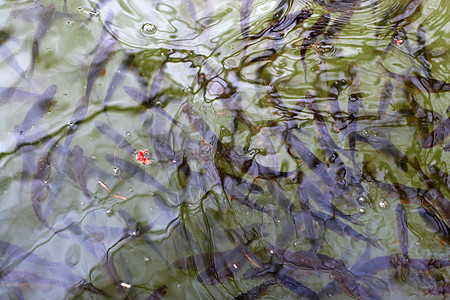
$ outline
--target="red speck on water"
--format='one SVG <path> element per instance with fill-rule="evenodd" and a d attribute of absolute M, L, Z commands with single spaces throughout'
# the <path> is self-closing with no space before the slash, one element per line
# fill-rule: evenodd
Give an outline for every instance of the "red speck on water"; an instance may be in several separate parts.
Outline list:
<path fill-rule="evenodd" d="M 400 39 L 401 40 L 399 40 L 395 38 L 394 40 L 397 44 L 399 46 L 403 44 L 404 42 L 404 41 Z"/>
<path fill-rule="evenodd" d="M 146 165 L 150 165 L 153 161 L 149 159 L 146 157 L 147 149 L 143 150 L 139 149 L 138 152 L 135 157 L 136 161 L 138 162 Z"/>

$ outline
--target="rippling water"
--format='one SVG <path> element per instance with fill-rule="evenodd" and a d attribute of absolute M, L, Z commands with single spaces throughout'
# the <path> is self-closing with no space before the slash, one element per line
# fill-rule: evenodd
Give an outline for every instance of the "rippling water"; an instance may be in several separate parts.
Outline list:
<path fill-rule="evenodd" d="M 0 71 L 0 167 L 1 206 L 0 215 L 0 294 L 4 299 L 127 299 L 228 299 L 240 296 L 283 299 L 298 298 L 430 299 L 448 297 L 450 228 L 449 117 L 449 2 L 444 0 L 404 1 L 319 1 L 210 1 L 75 1 L 0 1 Z M 298 15 L 299 22 L 288 21 Z"/>

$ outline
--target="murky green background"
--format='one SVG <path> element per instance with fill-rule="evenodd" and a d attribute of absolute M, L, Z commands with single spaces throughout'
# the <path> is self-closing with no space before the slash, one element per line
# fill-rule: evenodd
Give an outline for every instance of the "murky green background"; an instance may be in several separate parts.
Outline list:
<path fill-rule="evenodd" d="M 165 60 L 169 58 L 161 86 L 157 93 L 161 106 L 179 122 L 190 124 L 180 106 L 186 101 L 197 111 L 221 140 L 264 165 L 271 166 L 270 154 L 264 138 L 272 140 L 281 171 L 290 171 L 298 167 L 310 178 L 315 176 L 301 161 L 293 159 L 267 125 L 270 121 L 283 122 L 283 116 L 264 97 L 268 85 L 277 88 L 288 108 L 294 109 L 298 100 L 304 98 L 307 91 L 314 90 L 333 138 L 340 147 L 349 148 L 347 139 L 335 131 L 326 101 L 328 89 L 321 71 L 317 45 L 307 52 L 308 83 L 305 83 L 299 50 L 304 34 L 325 11 L 313 1 L 292 1 L 291 12 L 310 7 L 315 12 L 300 28 L 285 35 L 279 57 L 267 63 L 262 73 L 258 75 L 259 63 L 246 66 L 245 62 L 271 47 L 271 39 L 251 41 L 245 50 L 240 27 L 240 1 L 111 1 L 83 28 L 87 12 L 93 11 L 96 1 L 69 1 L 68 10 L 72 16 L 55 19 L 41 44 L 34 72 L 28 83 L 5 62 L 0 63 L 0 87 L 20 87 L 31 92 L 41 93 L 53 83 L 57 86 L 54 105 L 37 125 L 63 144 L 69 122 L 79 98 L 84 95 L 92 56 L 85 56 L 97 44 L 107 12 L 111 9 L 114 15 L 111 29 L 117 33 L 118 43 L 105 71 L 96 82 L 85 121 L 80 125 L 71 146 L 79 145 L 99 168 L 115 177 L 102 181 L 111 191 L 111 195 L 95 178 L 88 175 L 87 184 L 94 200 L 94 208 L 88 208 L 88 203 L 74 177 L 66 176 L 60 195 L 47 220 L 55 228 L 63 230 L 67 227 L 62 217 L 68 216 L 84 229 L 87 225 L 127 227 L 117 211 L 122 208 L 145 226 L 161 214 L 153 199 L 155 193 L 162 195 L 177 211 L 179 218 L 190 232 L 194 241 L 186 241 L 171 225 L 152 228 L 150 235 L 169 264 L 182 257 L 206 252 L 230 250 L 240 244 L 224 234 L 224 230 L 254 224 L 262 224 L 262 237 L 250 245 L 250 249 L 264 257 L 267 245 L 278 244 L 291 250 L 309 249 L 310 245 L 299 228 L 295 238 L 279 238 L 288 215 L 272 199 L 264 180 L 255 181 L 265 190 L 263 194 L 250 194 L 250 200 L 275 211 L 275 219 L 230 200 L 219 185 L 210 187 L 210 195 L 195 187 L 183 194 L 189 184 L 173 166 L 164 167 L 157 162 L 144 169 L 174 193 L 183 196 L 181 205 L 155 188 L 137 181 L 121 169 L 118 176 L 105 158 L 108 153 L 132 162 L 135 158 L 95 128 L 95 121 L 108 122 L 137 149 L 147 149 L 154 160 L 153 141 L 143 125 L 143 114 L 152 120 L 151 137 L 162 138 L 177 151 L 185 153 L 191 170 L 205 172 L 203 162 L 214 157 L 214 151 L 205 149 L 197 132 L 187 127 L 184 133 L 154 112 L 145 110 L 125 93 L 122 86 L 139 87 L 135 76 L 130 72 L 112 97 L 107 117 L 102 113 L 105 94 L 112 77 L 126 54 L 136 53 L 136 61 L 150 85 Z M 357 75 L 363 100 L 358 127 L 359 133 L 368 136 L 380 131 L 387 135 L 395 146 L 413 161 L 417 159 L 423 171 L 431 177 L 446 197 L 450 199 L 450 181 L 432 173 L 435 167 L 447 173 L 450 156 L 440 145 L 430 149 L 422 149 L 416 124 L 405 118 L 398 118 L 380 125 L 374 122 L 383 85 L 387 80 L 379 63 L 380 53 L 390 41 L 377 37 L 377 25 L 386 12 L 401 9 L 407 1 L 381 1 L 374 15 L 371 1 L 363 1 L 338 39 L 323 54 L 328 70 L 328 81 L 349 80 L 349 65 L 355 61 L 358 70 Z M 30 183 L 25 187 L 20 203 L 18 195 L 23 160 L 15 151 L 14 126 L 19 126 L 32 104 L 31 100 L 0 104 L 0 240 L 13 243 L 49 260 L 65 263 L 79 277 L 94 284 L 99 289 L 118 297 L 101 264 L 77 241 L 60 238 L 42 225 L 36 217 L 31 204 Z M 117 233 L 90 233 L 97 244 L 103 244 L 123 281 L 132 285 L 126 292 L 134 299 L 144 299 L 163 284 L 168 285 L 166 299 L 226 299 L 234 297 L 261 283 L 265 279 L 245 280 L 241 273 L 224 284 L 208 285 L 198 282 L 196 272 L 186 272 L 170 267 L 139 237 L 118 242 Z M 372 200 L 369 205 L 361 206 L 356 195 L 335 204 L 346 213 L 354 214 L 364 210 L 358 231 L 379 239 L 384 250 L 372 248 L 372 257 L 395 254 L 400 252 L 395 220 L 395 207 L 400 201 L 369 182 L 361 182 Z M 420 14 L 415 15 L 407 30 L 410 45 L 415 48 L 417 25 L 425 24 L 432 74 L 438 79 L 449 82 L 450 1 L 425 0 Z M 11 17 L 11 12 L 18 9 L 30 9 L 36 5 L 33 1 L 0 1 L 0 27 L 8 30 L 13 38 L 6 43 L 24 70 L 30 64 L 32 41 L 38 22 Z M 375 174 L 377 179 L 386 183 L 400 183 L 415 187 L 423 187 L 423 181 L 411 167 L 406 173 L 391 158 L 377 152 L 369 145 L 357 142 L 356 161 Z M 406 205 L 409 233 L 409 257 L 449 259 L 449 246 L 424 224 L 414 205 Z M 249 138 L 249 130 L 242 122 L 231 132 L 231 115 L 219 98 L 223 88 L 219 80 L 201 84 L 201 73 L 211 76 L 203 65 L 204 60 L 225 80 L 239 83 L 241 104 L 252 123 L 260 130 Z M 403 278 L 392 271 L 380 274 L 380 281 L 389 281 L 382 296 L 387 299 L 432 299 L 426 292 L 436 280 L 413 275 Z M 322 253 L 345 261 L 350 267 L 367 245 L 363 242 L 325 230 Z M 71 293 L 64 287 L 23 282 L 20 286 L 27 299 L 102 299 L 101 295 L 77 292 Z M 306 109 L 297 117 L 301 132 L 297 134 L 315 155 L 326 160 L 317 141 L 318 133 L 312 114 Z M 250 29 L 253 34 L 263 29 L 271 20 L 277 1 L 256 1 L 251 8 Z M 450 101 L 447 93 L 437 94 L 416 94 L 418 101 L 426 108 L 445 116 Z M 404 47 L 399 47 L 387 55 L 384 64 L 391 72 L 401 73 L 413 66 Z M 293 277 L 317 292 L 331 280 L 330 275 L 300 271 Z M 386 113 L 392 114 L 403 106 L 404 96 L 401 84 L 394 82 L 393 99 Z M 276 180 L 293 203 L 297 204 L 297 186 L 290 178 Z M 295 295 L 279 284 L 268 290 L 264 298 L 290 299 Z M 21 270 L 52 276 L 50 269 L 24 263 L 19 266 Z M 9 284 L 0 281 L 0 298 L 15 298 L 14 291 Z M 350 90 L 347 86 L 338 98 L 345 112 Z M 58 12 L 62 11 L 63 1 L 41 1 L 44 6 L 54 3 Z M 146 32 L 141 28 L 146 22 L 156 26 L 155 32 Z M 35 161 L 42 155 L 44 145 L 37 142 Z M 448 283 L 448 270 L 441 270 L 438 275 Z M 244 179 L 252 181 L 253 177 L 241 173 Z M 440 123 L 437 119 L 430 127 L 430 131 Z M 348 294 L 334 296 L 352 300 Z M 331 11 L 332 21 L 340 14 Z M 95 225 L 90 218 L 94 213 L 96 217 Z M 349 167 L 351 160 L 342 158 Z"/>

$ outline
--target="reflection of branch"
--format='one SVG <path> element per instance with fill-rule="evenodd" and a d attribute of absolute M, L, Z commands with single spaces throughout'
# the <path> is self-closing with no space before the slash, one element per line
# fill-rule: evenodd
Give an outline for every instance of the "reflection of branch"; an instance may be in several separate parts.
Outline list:
<path fill-rule="evenodd" d="M 103 183 L 100 181 L 97 182 L 102 186 L 102 187 L 108 191 L 111 196 L 124 200 L 128 200 L 128 199 L 122 196 L 117 195 L 113 194 L 112 193 L 108 187 Z"/>

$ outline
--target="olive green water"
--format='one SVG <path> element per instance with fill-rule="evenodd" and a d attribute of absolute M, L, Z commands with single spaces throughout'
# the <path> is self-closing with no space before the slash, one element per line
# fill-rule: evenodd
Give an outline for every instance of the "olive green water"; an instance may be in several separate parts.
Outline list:
<path fill-rule="evenodd" d="M 77 102 L 85 94 L 88 74 L 93 57 L 86 54 L 97 45 L 108 11 L 115 17 L 109 27 L 118 41 L 105 69 L 96 81 L 85 116 L 69 148 L 79 145 L 91 164 L 105 173 L 103 178 L 88 172 L 85 181 L 94 203 L 91 208 L 74 173 L 72 155 L 65 157 L 67 174 L 54 206 L 45 218 L 58 233 L 53 232 L 39 222 L 32 205 L 33 192 L 31 181 L 26 184 L 20 202 L 18 196 L 24 157 L 16 150 L 15 127 L 21 124 L 32 105 L 32 100 L 0 104 L 0 240 L 20 247 L 42 258 L 63 264 L 63 269 L 35 263 L 29 258 L 9 266 L 18 256 L 4 247 L 1 252 L 0 298 L 51 299 L 91 299 L 116 298 L 145 299 L 163 285 L 167 286 L 166 299 L 230 299 L 264 282 L 268 278 L 246 279 L 243 273 L 254 266 L 250 260 L 231 277 L 211 285 L 196 279 L 202 271 L 176 269 L 172 263 L 186 256 L 225 251 L 246 243 L 250 252 L 263 262 L 273 261 L 266 247 L 276 245 L 294 251 L 311 249 L 304 227 L 291 224 L 289 213 L 273 198 L 268 185 L 275 184 L 289 200 L 297 206 L 299 179 L 292 175 L 285 178 L 266 179 L 231 170 L 223 157 L 192 126 L 181 105 L 188 103 L 202 118 L 225 146 L 263 165 L 285 172 L 299 170 L 303 175 L 302 179 L 324 190 L 329 189 L 298 155 L 289 152 L 273 128 L 286 123 L 308 91 L 313 92 L 332 137 L 339 147 L 349 149 L 348 138 L 337 131 L 328 101 L 329 85 L 341 81 L 344 87 L 338 99 L 345 116 L 352 83 L 358 81 L 361 94 L 357 132 L 364 137 L 387 137 L 411 162 L 416 162 L 446 198 L 450 198 L 449 164 L 450 154 L 442 149 L 450 140 L 424 150 L 415 116 L 398 114 L 406 105 L 404 85 L 387 78 L 379 62 L 381 53 L 392 39 L 390 35 L 383 39 L 390 25 L 381 23 L 388 11 L 396 16 L 409 2 L 401 1 L 364 1 L 356 8 L 349 24 L 330 45 L 314 44 L 306 53 L 307 83 L 300 58 L 300 47 L 307 31 L 326 10 L 313 1 L 288 1 L 288 13 L 310 7 L 315 12 L 300 27 L 284 34 L 278 56 L 259 62 L 247 63 L 274 47 L 271 39 L 243 40 L 240 22 L 241 1 L 110 1 L 86 24 L 86 18 L 94 11 L 95 1 L 69 1 L 68 16 L 57 16 L 40 44 L 34 70 L 25 80 L 2 58 L 0 65 L 1 87 L 18 87 L 33 93 L 41 93 L 54 83 L 57 89 L 51 109 L 33 126 L 44 130 L 62 146 Z M 368 144 L 358 140 L 354 157 L 361 170 L 358 174 L 364 193 L 352 188 L 333 203 L 346 214 L 357 214 L 363 226 L 349 224 L 359 232 L 379 241 L 382 249 L 372 247 L 370 258 L 401 253 L 395 213 L 399 197 L 380 188 L 369 177 L 386 184 L 396 183 L 426 189 L 423 179 L 411 165 L 403 168 L 389 155 L 381 153 Z M 420 23 L 426 27 L 427 50 L 434 78 L 449 82 L 450 2 L 443 0 L 425 0 L 421 10 L 412 17 L 405 28 L 410 47 L 417 48 L 416 30 Z M 369 279 L 378 281 L 378 291 L 384 299 L 440 299 L 426 292 L 434 286 L 444 286 L 450 280 L 448 268 L 425 272 L 405 272 L 392 268 L 378 273 Z M 12 36 L 5 43 L 25 71 L 30 63 L 33 40 L 39 22 L 11 12 L 28 8 L 30 17 L 39 5 L 31 1 L 0 1 L 0 26 Z M 415 204 L 404 204 L 407 218 L 409 258 L 449 259 L 448 242 L 424 223 Z M 106 160 L 106 154 L 137 164 L 134 156 L 96 129 L 96 121 L 109 124 L 137 149 L 147 149 L 154 164 L 138 165 L 168 189 L 175 197 L 139 180 Z M 319 253 L 341 260 L 350 268 L 366 248 L 365 242 L 333 232 L 315 221 L 316 233 L 321 244 Z M 248 199 L 273 212 L 271 216 L 241 204 L 225 191 L 223 182 L 213 177 L 215 168 L 261 187 L 260 193 L 244 192 Z M 292 119 L 299 129 L 290 129 L 322 162 L 331 165 L 318 142 L 319 135 L 312 112 L 306 108 Z M 150 89 L 154 89 L 156 105 L 164 108 L 173 118 L 187 126 L 182 131 L 159 114 L 138 104 L 124 91 L 123 85 L 141 89 L 138 78 L 145 78 Z M 447 108 L 450 104 L 448 93 L 428 94 L 409 89 L 421 106 L 442 116 L 429 122 L 427 131 L 431 132 L 448 117 Z M 412 74 L 420 68 L 403 43 L 387 54 L 383 63 L 391 72 Z M 251 34 L 258 33 L 270 24 L 277 1 L 254 1 L 251 7 L 249 21 Z M 114 74 L 125 57 L 135 53 L 134 65 L 142 74 L 128 73 L 111 98 L 107 116 L 103 112 L 104 98 Z M 317 293 L 333 279 L 329 273 L 290 268 L 287 274 Z M 155 195 L 161 195 L 176 215 L 151 227 L 145 237 L 153 240 L 162 258 L 149 245 L 138 229 L 157 220 L 163 211 L 155 201 Z M 388 79 L 394 84 L 392 99 L 383 122 L 375 122 L 381 93 Z M 154 146 L 155 139 L 163 140 L 182 156 L 159 163 Z M 280 283 L 268 289 L 261 299 L 294 299 L 299 297 Z M 247 117 L 256 129 L 253 134 L 241 118 L 236 122 L 226 93 L 235 95 Z M 45 139 L 30 146 L 36 164 L 49 145 Z M 55 158 L 44 190 L 45 200 L 51 192 L 58 167 Z M 79 238 L 70 232 L 67 216 L 89 235 Z M 67 283 L 48 283 L 19 276 L 31 273 Z M 112 280 L 106 271 L 104 259 L 113 263 L 120 278 Z M 286 107 L 272 105 L 268 95 L 277 90 Z M 139 226 L 130 227 L 118 211 L 125 211 L 139 222 Z M 44 8 L 54 2 L 57 14 L 63 11 L 63 1 L 41 1 Z M 204 189 L 195 184 L 192 173 L 205 174 Z M 353 294 L 342 291 L 332 297 L 355 299 Z M 80 288 L 80 282 L 91 283 L 99 292 Z M 73 273 L 71 282 L 58 272 L 62 269 Z M 348 168 L 354 168 L 351 159 L 339 155 Z M 96 250 L 95 256 L 86 247 L 86 236 Z M 356 77 L 350 77 L 350 65 L 356 65 Z M 331 24 L 341 13 L 330 11 Z M 165 70 L 160 87 L 154 81 Z M 190 240 L 183 236 L 182 226 L 190 234 Z M 363 195 L 365 203 L 357 201 Z"/>

